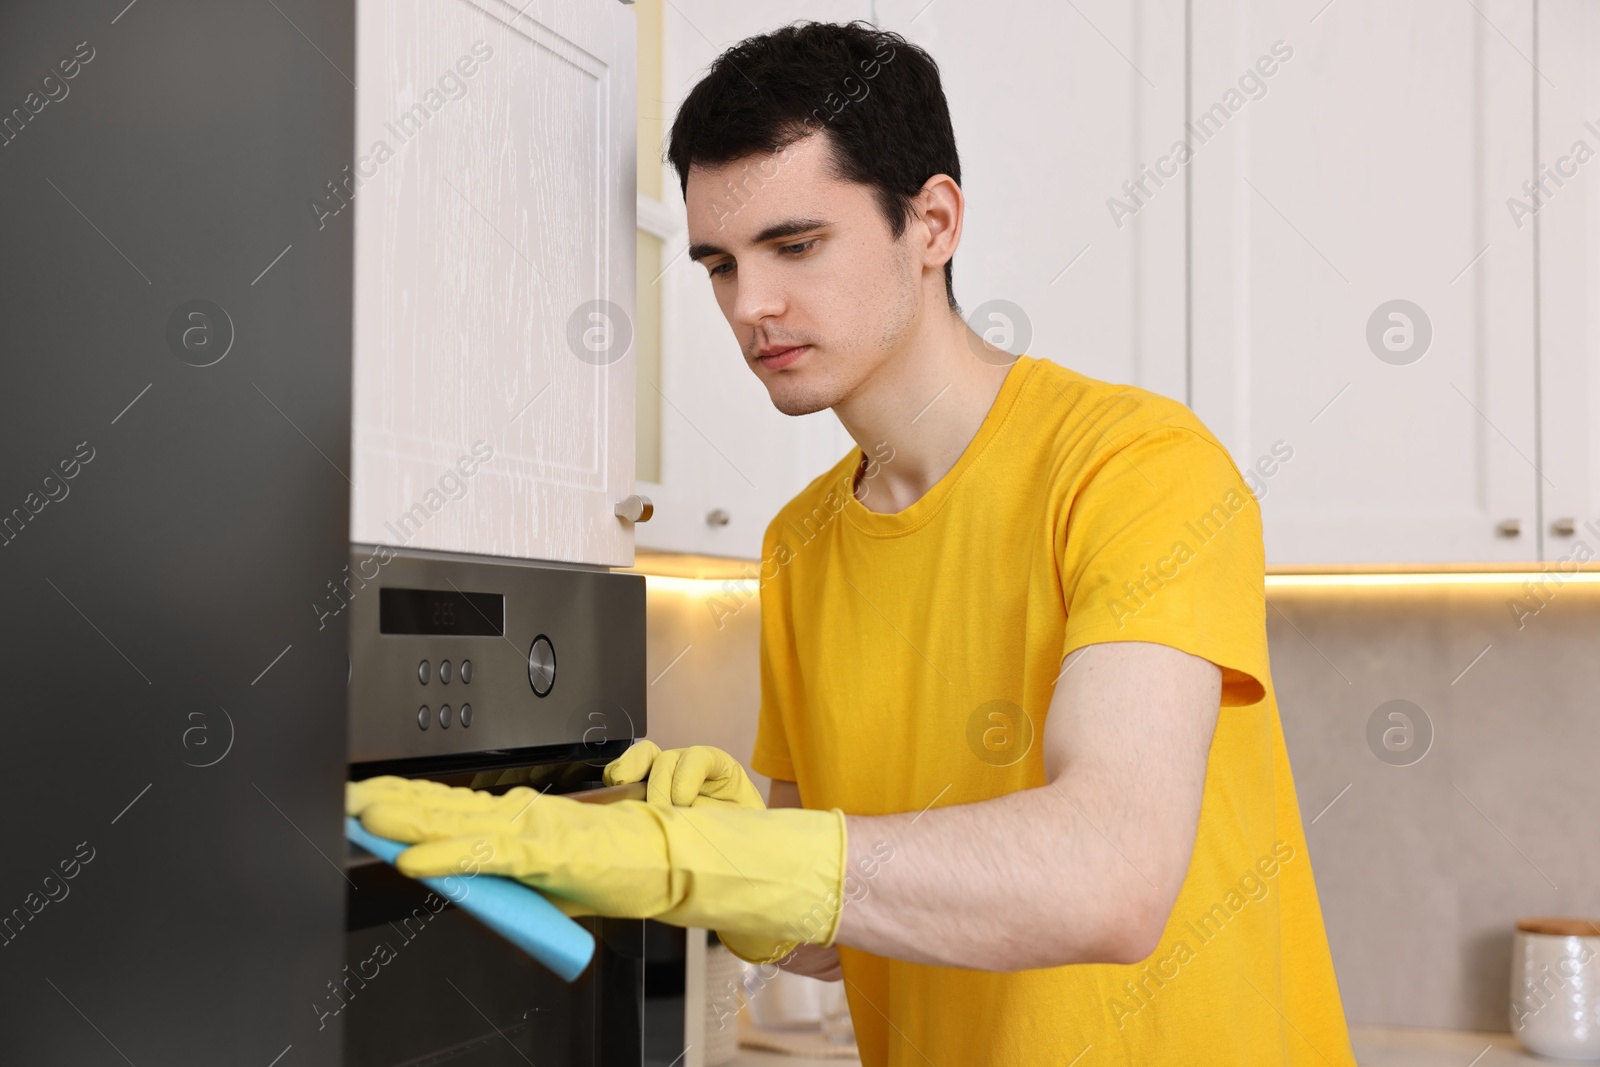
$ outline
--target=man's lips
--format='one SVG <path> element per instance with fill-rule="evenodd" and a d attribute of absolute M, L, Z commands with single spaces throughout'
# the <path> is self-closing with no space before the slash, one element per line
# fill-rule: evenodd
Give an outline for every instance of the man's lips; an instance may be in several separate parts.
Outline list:
<path fill-rule="evenodd" d="M 770 369 L 780 368 L 791 364 L 811 348 L 808 344 L 779 350 L 767 355 L 758 355 L 757 360 L 760 364 Z"/>

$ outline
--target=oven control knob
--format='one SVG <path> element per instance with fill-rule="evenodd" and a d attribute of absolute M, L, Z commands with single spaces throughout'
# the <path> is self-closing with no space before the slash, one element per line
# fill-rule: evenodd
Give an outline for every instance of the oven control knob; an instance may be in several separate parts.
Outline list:
<path fill-rule="evenodd" d="M 546 696 L 553 686 L 556 668 L 555 656 L 552 643 L 547 637 L 540 635 L 534 641 L 528 653 L 528 672 L 531 685 L 536 695 L 540 697 Z"/>

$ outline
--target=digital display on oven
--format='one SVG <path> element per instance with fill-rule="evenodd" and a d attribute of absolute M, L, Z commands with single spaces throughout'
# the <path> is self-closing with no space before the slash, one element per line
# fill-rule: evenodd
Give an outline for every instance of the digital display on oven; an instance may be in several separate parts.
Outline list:
<path fill-rule="evenodd" d="M 379 631 L 384 634 L 465 636 L 504 636 L 504 595 L 497 594 L 443 590 L 422 590 L 384 587 L 379 590 Z"/>

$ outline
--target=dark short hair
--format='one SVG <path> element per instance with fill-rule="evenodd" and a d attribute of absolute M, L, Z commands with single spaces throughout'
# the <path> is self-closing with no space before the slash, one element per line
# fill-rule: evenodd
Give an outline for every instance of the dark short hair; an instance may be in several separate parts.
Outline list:
<path fill-rule="evenodd" d="M 721 54 L 680 106 L 669 133 L 667 157 L 677 173 L 685 196 L 691 164 L 719 166 L 754 153 L 775 153 L 819 129 L 829 136 L 834 170 L 842 179 L 871 187 L 894 238 L 901 237 L 912 215 L 911 201 L 930 177 L 943 172 L 960 184 L 960 167 L 954 134 L 936 63 L 927 52 L 894 33 L 858 19 L 847 24 L 801 21 L 742 41 Z M 948 302 L 954 309 L 953 258 L 944 265 Z"/>

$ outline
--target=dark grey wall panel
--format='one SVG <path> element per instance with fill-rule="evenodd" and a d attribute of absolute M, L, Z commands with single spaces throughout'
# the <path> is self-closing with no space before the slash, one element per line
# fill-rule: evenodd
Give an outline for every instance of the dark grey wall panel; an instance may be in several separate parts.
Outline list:
<path fill-rule="evenodd" d="M 354 13 L 348 3 L 113 0 L 109 3 L 9 3 L 0 8 L 0 689 L 6 702 L 0 738 L 0 1062 L 35 1064 L 336 1064 L 337 1019 L 320 1032 L 314 1007 L 342 968 L 341 798 L 345 758 L 346 635 L 339 616 L 320 629 L 312 605 L 342 573 L 348 545 L 351 237 L 347 221 L 318 231 L 305 204 L 350 162 Z M 186 345 L 169 323 L 198 308 Z"/>

